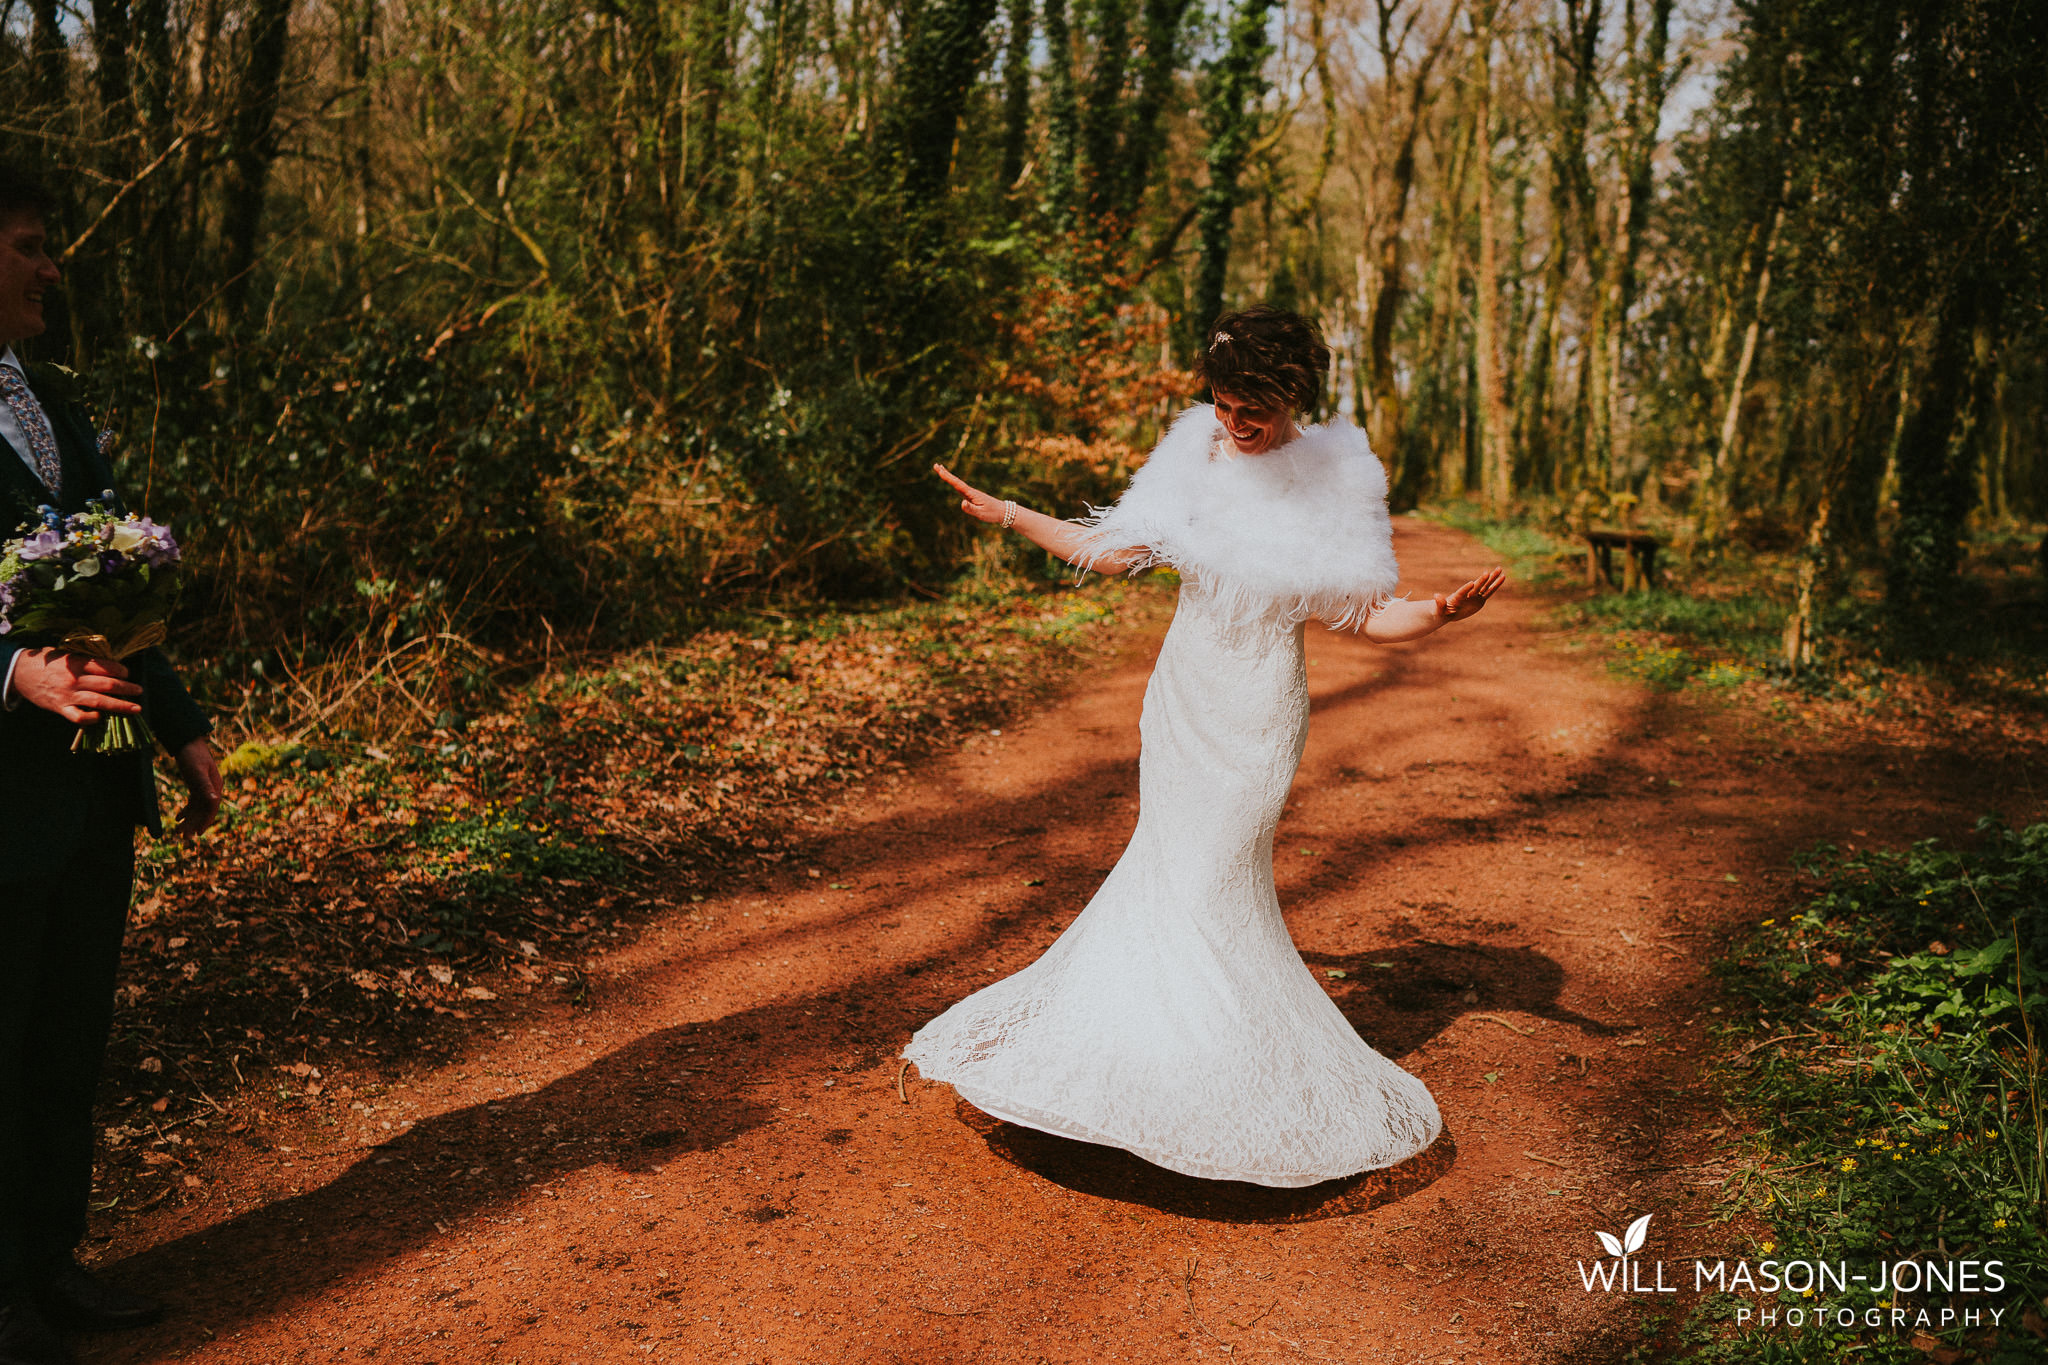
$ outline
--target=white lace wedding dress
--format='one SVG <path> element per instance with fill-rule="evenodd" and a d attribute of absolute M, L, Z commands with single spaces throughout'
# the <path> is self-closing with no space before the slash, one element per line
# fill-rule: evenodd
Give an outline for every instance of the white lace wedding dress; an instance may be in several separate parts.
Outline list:
<path fill-rule="evenodd" d="M 1394 1164 L 1426 1149 L 1442 1128 L 1437 1106 L 1421 1082 L 1381 1056 L 1360 1038 L 1304 965 L 1283 921 L 1273 879 L 1272 839 L 1305 743 L 1308 718 L 1302 616 L 1312 592 L 1244 593 L 1244 581 L 1198 566 L 1201 517 L 1173 498 L 1141 499 L 1143 474 L 1122 503 L 1099 519 L 1104 542 L 1147 543 L 1156 561 L 1177 563 L 1184 575 L 1178 608 L 1147 688 L 1141 719 L 1140 819 L 1126 851 L 1090 903 L 1036 963 L 956 1004 L 917 1031 L 903 1055 L 982 1112 L 1039 1130 L 1125 1149 L 1161 1167 L 1200 1177 L 1293 1188 Z M 1376 582 L 1350 585 L 1378 601 L 1392 588 L 1390 547 Z M 1304 450 L 1286 470 L 1275 463 L 1249 471 L 1266 481 L 1303 475 Z M 1173 454 L 1170 435 L 1147 469 Z M 1380 474 L 1378 522 L 1384 524 L 1384 474 Z M 1238 496 L 1234 513 L 1258 510 Z"/>

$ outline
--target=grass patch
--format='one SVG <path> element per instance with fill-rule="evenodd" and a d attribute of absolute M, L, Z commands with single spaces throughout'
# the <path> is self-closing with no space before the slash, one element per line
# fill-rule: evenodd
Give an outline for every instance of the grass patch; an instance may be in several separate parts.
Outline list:
<path fill-rule="evenodd" d="M 1614 672 L 1665 689 L 1730 689 L 1751 681 L 1770 685 L 1774 702 L 1806 709 L 1822 703 L 1853 723 L 1878 713 L 1895 720 L 2000 731 L 2009 739 L 2048 720 L 2048 594 L 2037 527 L 1982 527 L 1971 532 L 1953 605 L 1939 624 L 1938 648 L 1906 648 L 1888 630 L 1883 601 L 1884 563 L 1875 548 L 1851 549 L 1827 592 L 1814 663 L 1794 675 L 1782 659 L 1782 639 L 1798 565 L 1787 545 L 1723 545 L 1710 555 L 1686 556 L 1682 526 L 1646 518 L 1641 525 L 1678 548 L 1661 556 L 1658 587 L 1633 593 L 1584 586 L 1582 544 L 1566 529 L 1561 513 L 1541 506 L 1508 518 L 1489 517 L 1474 502 L 1458 501 L 1429 507 L 1421 515 L 1473 536 L 1509 563 L 1513 576 L 1557 598 L 1550 624 L 1596 638 L 1609 647 Z"/>
<path fill-rule="evenodd" d="M 1664 589 L 1627 594 L 1600 595 L 1561 605 L 1552 614 L 1557 625 L 1589 629 L 1607 637 L 1612 650 L 1609 667 L 1620 674 L 1672 691 L 1690 685 L 1722 689 L 1775 674 L 1778 644 L 1788 606 L 1753 592 L 1730 597 L 1699 597 Z"/>
<path fill-rule="evenodd" d="M 1789 604 L 1752 591 L 1729 597 L 1707 597 L 1662 589 L 1631 594 L 1600 595 L 1572 605 L 1560 615 L 1571 623 L 1592 625 L 1609 632 L 1646 632 L 1682 640 L 1696 648 L 1729 654 L 1759 667 L 1775 656 Z"/>
<path fill-rule="evenodd" d="M 1505 561 L 1513 578 L 1570 596 L 1552 610 L 1550 624 L 1555 628 L 1576 628 L 1602 637 L 1612 650 L 1608 663 L 1615 673 L 1671 691 L 1691 686 L 1725 690 L 1756 678 L 1771 676 L 1788 605 L 1745 577 L 1735 585 L 1691 583 L 1626 594 L 1583 588 L 1583 546 L 1540 512 L 1506 518 L 1488 516 L 1474 503 L 1459 501 L 1435 505 L 1418 514 L 1472 536 Z M 1667 554 L 1664 561 L 1666 575 L 1680 572 Z"/>
<path fill-rule="evenodd" d="M 1473 502 L 1460 500 L 1438 503 L 1417 509 L 1414 515 L 1451 527 L 1475 538 L 1500 557 L 1512 577 L 1525 582 L 1547 583 L 1564 578 L 1583 561 L 1581 546 L 1564 537 L 1541 516 L 1515 516 L 1504 518 L 1489 516 Z"/>
<path fill-rule="evenodd" d="M 1689 1325 L 1690 1362 L 1923 1362 L 1935 1358 L 2012 1365 L 2042 1358 L 2040 1302 L 2048 1286 L 2048 1227 L 2044 1227 L 2044 1175 L 2048 1175 L 2041 1046 L 2048 1038 L 2048 823 L 2013 832 L 1987 820 L 1976 850 L 1947 849 L 1930 840 L 1904 850 L 1846 854 L 1822 847 L 1805 867 L 1821 889 L 1798 914 L 1766 921 L 1721 964 L 1731 990 L 1756 1005 L 1755 1021 L 1729 1030 L 1721 1078 L 1728 1093 L 1760 1126 L 1763 1172 L 1732 1192 L 1723 1213 L 1753 1215 L 1773 1229 L 1765 1254 L 1871 1265 L 1917 1256 L 1938 1262 L 1999 1260 L 2007 1288 L 1998 1294 L 1880 1293 L 1855 1285 L 1822 1299 L 1782 1292 L 1777 1308 L 1885 1310 L 1884 1327 L 1734 1328 L 1725 1304 L 1707 1306 Z M 1943 1308 L 2004 1309 L 2000 1326 L 1942 1324 Z M 1889 1326 L 1893 1307 L 1912 1314 L 1904 1327 Z"/>

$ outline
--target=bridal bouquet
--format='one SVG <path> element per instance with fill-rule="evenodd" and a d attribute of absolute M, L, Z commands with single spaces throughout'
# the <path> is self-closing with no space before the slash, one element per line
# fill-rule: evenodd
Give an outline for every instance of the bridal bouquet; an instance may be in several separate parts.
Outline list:
<path fill-rule="evenodd" d="M 162 641 L 178 590 L 180 550 L 169 529 L 147 519 L 116 513 L 111 489 L 85 511 L 63 519 L 49 507 L 0 547 L 0 634 L 92 658 L 118 661 Z M 110 716 L 80 729 L 72 748 L 88 752 L 121 753 L 146 748 L 153 739 L 141 717 Z"/>

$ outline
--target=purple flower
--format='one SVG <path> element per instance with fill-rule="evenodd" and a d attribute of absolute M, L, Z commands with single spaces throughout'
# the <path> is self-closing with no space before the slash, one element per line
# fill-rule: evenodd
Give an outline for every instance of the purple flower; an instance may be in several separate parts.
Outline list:
<path fill-rule="evenodd" d="M 66 538 L 59 529 L 47 527 L 21 542 L 20 557 L 25 561 L 33 562 L 59 557 Z"/>

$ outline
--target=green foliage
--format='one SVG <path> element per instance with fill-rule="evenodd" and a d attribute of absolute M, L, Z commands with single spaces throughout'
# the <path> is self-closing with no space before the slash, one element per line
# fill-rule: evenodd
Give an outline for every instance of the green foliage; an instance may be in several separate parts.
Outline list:
<path fill-rule="evenodd" d="M 1625 594 L 1602 594 L 1573 605 L 1568 619 L 1612 629 L 1649 631 L 1682 636 L 1696 643 L 1761 660 L 1775 642 L 1784 622 L 1785 603 L 1752 592 L 1733 597 L 1704 597 L 1662 589 Z"/>
<path fill-rule="evenodd" d="M 944 191 L 950 171 L 960 116 L 988 49 L 987 29 L 997 10 L 997 0 L 928 0 L 908 11 L 895 122 L 906 190 L 916 199 L 927 200 Z"/>
<path fill-rule="evenodd" d="M 544 813 L 545 802 L 530 799 L 507 809 L 495 802 L 422 822 L 415 833 L 423 870 L 449 883 L 451 891 L 431 940 L 418 945 L 431 951 L 445 951 L 459 944 L 468 925 L 460 909 L 465 900 L 515 894 L 523 882 L 537 878 L 603 879 L 616 877 L 626 866 L 617 855 L 586 837 L 581 843 L 562 832 Z"/>
<path fill-rule="evenodd" d="M 1610 666 L 1616 673 L 1668 690 L 1678 690 L 1690 684 L 1713 688 L 1733 688 L 1756 676 L 1754 672 L 1739 665 L 1704 659 L 1678 647 L 1647 642 L 1627 635 L 1619 635 L 1613 642 Z"/>
<path fill-rule="evenodd" d="M 2048 80 L 2048 28 L 1990 0 L 1931 5 L 1905 0 L 1743 0 L 1734 8 L 1741 41 L 1692 137 L 1682 139 L 1670 218 L 1686 273 L 1705 285 L 1668 293 L 1653 330 L 1686 343 L 1644 350 L 1668 381 L 1645 386 L 1653 444 L 1696 451 L 1695 516 L 1715 535 L 1722 519 L 1788 502 L 1802 523 L 1826 518 L 1814 553 L 1823 570 L 1839 551 L 1884 547 L 1888 647 L 1938 658 L 1958 639 L 1952 615 L 1967 519 L 1978 500 L 1980 466 L 2040 477 L 2032 455 L 2010 461 L 2011 412 L 1998 408 L 2010 374 L 2036 366 L 2048 301 L 2043 205 L 2048 130 L 2034 114 L 2032 93 Z M 1734 336 L 1754 315 L 1759 340 L 1757 402 L 1736 408 L 1735 446 L 1719 449 Z"/>
<path fill-rule="evenodd" d="M 1416 513 L 1473 536 L 1504 560 L 1511 577 L 1526 582 L 1546 582 L 1558 576 L 1558 566 L 1578 553 L 1577 548 L 1555 534 L 1542 518 L 1531 516 L 1498 517 L 1484 513 L 1477 504 L 1459 498 L 1436 503 Z"/>
<path fill-rule="evenodd" d="M 2041 1042 L 2048 1027 L 2048 824 L 2015 831 L 1986 820 L 1977 849 L 1955 850 L 1928 839 L 1902 852 L 1817 850 L 1804 869 L 1823 883 L 1806 908 L 1786 921 L 1768 920 L 1722 964 L 1730 988 L 1756 1002 L 1760 1037 L 1733 1051 L 1724 1078 L 1731 1092 L 1763 1125 L 1765 1175 L 1731 1192 L 1731 1208 L 1767 1219 L 1778 1243 L 1804 1257 L 1868 1261 L 1930 1250 L 1952 1259 L 2001 1259 L 2009 1293 L 1978 1301 L 2008 1308 L 2002 1332 L 1969 1334 L 1981 1361 L 2033 1360 L 2038 1346 L 2019 1327 L 2018 1316 L 2048 1288 L 2048 1127 L 2044 1127 Z M 1718 1336 L 1686 1361 L 1833 1362 L 1853 1348 L 1861 1358 L 1901 1362 L 1922 1357 L 1890 1330 L 1830 1329 Z M 1882 1306 L 1870 1291 L 1852 1286 L 1840 1307 Z"/>
<path fill-rule="evenodd" d="M 246 741 L 221 758 L 219 766 L 223 775 L 232 778 L 252 777 L 268 772 L 296 767 L 308 772 L 321 771 L 333 765 L 332 756 L 323 751 L 296 742 L 274 743 Z"/>
<path fill-rule="evenodd" d="M 2043 311 L 2039 125 L 2024 94 L 2041 83 L 2041 28 L 1984 0 L 1945 6 L 1740 3 L 1707 109 L 1674 139 L 1678 175 L 1652 185 L 1640 148 L 1679 62 L 1662 0 L 1626 25 L 1558 6 L 1495 33 L 1502 135 L 1473 136 L 1471 25 L 1409 5 L 1380 8 L 1338 42 L 1314 13 L 1300 63 L 1276 52 L 1268 0 L 1047 0 L 1038 45 L 1027 0 L 628 6 L 599 18 L 567 0 L 510 0 L 380 12 L 370 41 L 358 8 L 234 0 L 217 18 L 256 46 L 212 48 L 192 0 L 128 14 L 123 63 L 101 63 L 92 26 L 64 30 L 32 63 L 17 26 L 0 37 L 0 68 L 25 91 L 12 145 L 57 185 L 68 284 L 40 348 L 77 359 L 114 430 L 123 484 L 189 540 L 193 591 L 175 634 L 181 659 L 206 661 L 210 702 L 230 705 L 371 641 L 385 649 L 447 631 L 509 660 L 665 638 L 728 606 L 927 593 L 988 564 L 925 471 L 936 457 L 1057 512 L 1107 498 L 1185 388 L 1190 329 L 1251 291 L 1327 320 L 1406 503 L 1473 481 L 1475 182 L 1494 187 L 1495 236 L 1519 268 L 1495 280 L 1521 494 L 1569 499 L 1585 481 L 1701 520 L 1725 492 L 1729 528 L 1796 528 L 1832 489 L 1844 544 L 1863 551 L 1890 536 L 1899 602 L 1939 603 L 1970 502 L 2007 518 L 2048 507 L 2048 462 L 2037 457 Z"/>
<path fill-rule="evenodd" d="M 1784 604 L 1750 593 L 1734 598 L 1700 597 L 1665 589 L 1625 594 L 1601 594 L 1557 609 L 1559 622 L 1588 627 L 1612 637 L 1611 667 L 1618 673 L 1673 690 L 1692 685 L 1716 688 L 1733 687 L 1762 675 L 1772 660 L 1786 610 Z"/>

